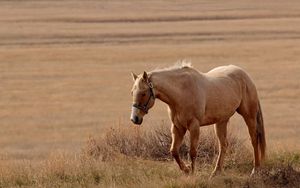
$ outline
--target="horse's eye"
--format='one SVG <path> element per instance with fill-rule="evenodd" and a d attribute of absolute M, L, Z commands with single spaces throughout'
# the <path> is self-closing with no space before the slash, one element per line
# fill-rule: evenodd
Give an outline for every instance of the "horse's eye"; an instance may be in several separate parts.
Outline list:
<path fill-rule="evenodd" d="M 144 92 L 142 95 L 143 97 L 147 95 L 145 94 Z"/>

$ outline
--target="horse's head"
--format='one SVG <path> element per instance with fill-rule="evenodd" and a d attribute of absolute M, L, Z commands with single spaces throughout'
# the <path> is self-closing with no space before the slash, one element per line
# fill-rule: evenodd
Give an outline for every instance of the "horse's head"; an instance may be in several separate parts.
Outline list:
<path fill-rule="evenodd" d="M 143 120 L 143 116 L 148 113 L 148 110 L 153 107 L 155 101 L 155 97 L 153 89 L 153 85 L 148 76 L 146 72 L 144 72 L 143 75 L 136 76 L 133 72 L 132 75 L 134 82 L 134 84 L 131 93 L 133 97 L 133 102 L 131 114 L 131 121 L 135 124 L 141 125 L 139 124 L 141 124 Z"/>

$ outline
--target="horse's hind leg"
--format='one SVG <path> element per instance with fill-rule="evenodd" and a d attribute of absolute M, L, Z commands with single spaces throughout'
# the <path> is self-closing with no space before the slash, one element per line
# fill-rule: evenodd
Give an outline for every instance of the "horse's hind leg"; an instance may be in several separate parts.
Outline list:
<path fill-rule="evenodd" d="M 183 129 L 180 129 L 177 127 L 173 125 L 172 126 L 172 130 L 171 128 L 172 134 L 172 142 L 171 146 L 170 151 L 172 155 L 175 159 L 181 170 L 185 172 L 185 173 L 189 173 L 189 169 L 180 158 L 179 153 L 179 149 L 182 143 L 184 136 L 186 132 L 186 129 L 182 128 Z"/>
<path fill-rule="evenodd" d="M 211 176 L 212 177 L 216 175 L 221 172 L 222 172 L 223 168 L 224 156 L 225 155 L 228 144 L 227 137 L 227 126 L 228 120 L 227 120 L 215 124 L 215 130 L 219 143 L 219 153 L 216 165 L 214 170 Z"/>
<path fill-rule="evenodd" d="M 255 173 L 260 166 L 260 156 L 259 152 L 257 136 L 256 125 L 256 117 L 251 118 L 244 116 L 243 116 L 246 123 L 247 124 L 249 133 L 251 138 L 251 142 L 254 150 L 254 167 L 251 174 L 252 176 Z"/>

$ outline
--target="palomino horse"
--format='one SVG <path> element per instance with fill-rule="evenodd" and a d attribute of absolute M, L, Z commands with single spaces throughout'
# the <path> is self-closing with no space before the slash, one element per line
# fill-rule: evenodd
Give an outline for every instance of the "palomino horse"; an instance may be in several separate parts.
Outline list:
<path fill-rule="evenodd" d="M 215 124 L 215 130 L 219 143 L 219 153 L 216 165 L 212 175 L 213 176 L 219 173 L 223 170 L 223 165 L 224 157 L 228 143 L 226 138 L 227 132 L 227 123 L 232 115 L 237 112 L 243 117 L 248 128 L 254 151 L 254 167 L 251 174 L 253 174 L 257 171 L 265 154 L 266 145 L 263 118 L 256 88 L 253 82 L 247 73 L 239 67 L 232 65 L 218 67 L 206 73 L 199 72 L 186 63 L 182 65 L 170 68 L 152 71 L 138 76 L 132 73 L 134 84 L 132 89 L 133 103 L 131 115 L 131 121 L 135 124 L 142 124 L 143 117 L 154 104 L 156 97 L 168 105 L 169 113 L 172 123 L 171 131 L 172 133 L 172 142 L 170 151 L 182 171 L 189 173 L 190 168 L 186 166 L 179 156 L 179 149 L 186 131 L 189 130 L 190 134 L 190 146 L 191 169 L 194 172 L 199 136 L 199 127 L 208 125 Z"/>

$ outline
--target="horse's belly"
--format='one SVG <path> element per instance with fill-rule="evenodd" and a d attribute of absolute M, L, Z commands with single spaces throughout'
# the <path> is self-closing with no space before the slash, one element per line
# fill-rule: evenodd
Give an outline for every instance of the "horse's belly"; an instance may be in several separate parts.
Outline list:
<path fill-rule="evenodd" d="M 200 126 L 204 126 L 214 124 L 220 122 L 221 122 L 230 118 L 235 112 L 235 110 L 231 110 L 233 111 L 229 111 L 220 113 L 208 114 L 204 115 L 200 124 L 202 125 Z"/>
<path fill-rule="evenodd" d="M 236 110 L 239 106 L 240 102 L 240 100 L 234 100 L 232 101 L 226 101 L 218 103 L 212 104 L 208 104 L 205 109 L 205 112 L 202 118 L 201 125 L 208 125 L 223 121 L 228 119 L 234 114 Z"/>

